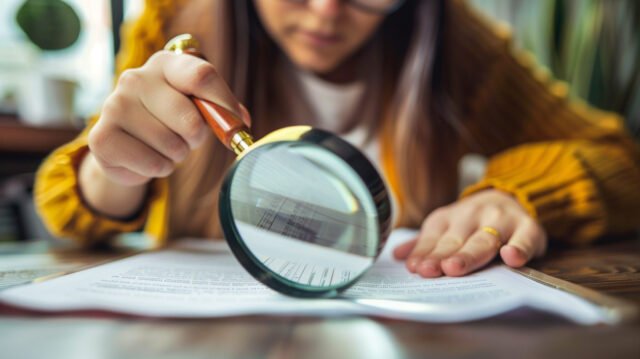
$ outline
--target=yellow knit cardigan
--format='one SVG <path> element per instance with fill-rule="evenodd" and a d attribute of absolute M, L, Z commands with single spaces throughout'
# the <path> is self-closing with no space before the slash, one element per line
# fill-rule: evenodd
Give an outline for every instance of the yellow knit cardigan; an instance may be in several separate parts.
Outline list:
<path fill-rule="evenodd" d="M 593 109 L 580 102 L 567 100 L 567 86 L 551 79 L 546 71 L 536 66 L 530 55 L 514 51 L 510 46 L 508 31 L 490 23 L 459 0 L 448 2 L 447 21 L 455 26 L 455 33 L 447 36 L 446 41 L 453 42 L 457 57 L 467 64 L 459 66 L 463 77 L 471 79 L 465 89 L 465 115 L 473 118 L 469 129 L 490 158 L 486 174 L 482 180 L 464 191 L 462 197 L 487 188 L 496 188 L 513 194 L 530 214 L 543 225 L 551 237 L 577 243 L 585 243 L 605 234 L 628 231 L 638 227 L 640 222 L 640 152 L 638 146 L 625 131 L 619 116 Z M 168 183 L 165 179 L 154 180 L 146 208 L 138 218 L 125 221 L 109 218 L 94 212 L 83 203 L 77 184 L 77 168 L 87 150 L 87 129 L 78 138 L 52 153 L 42 165 L 37 175 L 35 190 L 36 206 L 47 227 L 54 235 L 74 238 L 87 245 L 119 233 L 144 229 L 161 244 L 166 240 L 170 202 L 168 198 Z M 166 42 L 168 24 L 184 0 L 149 0 L 141 17 L 126 31 L 119 59 L 119 70 L 140 66 Z M 383 167 L 394 191 L 402 197 L 404 192 L 397 185 L 397 176 L 387 148 L 383 143 Z"/>

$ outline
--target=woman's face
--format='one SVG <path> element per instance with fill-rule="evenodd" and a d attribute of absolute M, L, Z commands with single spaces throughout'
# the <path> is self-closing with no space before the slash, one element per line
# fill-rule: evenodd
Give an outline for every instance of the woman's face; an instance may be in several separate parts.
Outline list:
<path fill-rule="evenodd" d="M 273 39 L 296 65 L 307 70 L 321 74 L 326 74 L 335 69 L 361 47 L 370 37 L 384 18 L 383 15 L 369 13 L 354 7 L 342 0 L 311 0 L 298 2 L 289 0 L 254 0 L 259 15 L 265 28 Z"/>

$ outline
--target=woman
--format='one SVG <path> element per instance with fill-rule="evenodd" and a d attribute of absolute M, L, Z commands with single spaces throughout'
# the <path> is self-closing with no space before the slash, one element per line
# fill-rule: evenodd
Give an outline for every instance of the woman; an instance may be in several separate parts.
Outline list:
<path fill-rule="evenodd" d="M 36 201 L 41 214 L 53 234 L 81 239 L 87 245 L 121 232 L 136 230 L 146 223 L 146 231 L 162 241 L 179 236 L 220 237 L 216 196 L 225 169 L 234 157 L 215 140 L 187 96 L 193 95 L 222 105 L 250 124 L 257 137 L 288 124 L 308 124 L 338 132 L 364 150 L 381 167 L 399 206 L 398 225 L 422 227 L 417 238 L 394 249 L 396 258 L 406 261 L 407 269 L 426 277 L 465 275 L 485 265 L 498 255 L 508 265 L 518 267 L 545 252 L 548 238 L 583 244 L 605 234 L 630 231 L 640 211 L 639 149 L 624 132 L 618 117 L 566 101 L 566 87 L 552 81 L 524 55 L 512 55 L 506 33 L 482 20 L 460 0 L 350 0 L 229 0 L 147 1 L 145 12 L 127 33 L 119 59 L 120 79 L 98 118 L 76 140 L 55 152 L 43 165 L 37 179 Z M 483 180 L 456 194 L 458 160 L 470 152 L 489 156 L 487 172 Z M 167 40 L 180 33 L 193 33 L 202 43 L 202 51 L 211 64 L 195 57 L 160 51 Z"/>

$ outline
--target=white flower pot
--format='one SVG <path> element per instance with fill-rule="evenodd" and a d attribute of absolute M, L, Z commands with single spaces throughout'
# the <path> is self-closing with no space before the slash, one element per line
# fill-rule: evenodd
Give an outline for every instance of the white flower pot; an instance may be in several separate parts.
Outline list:
<path fill-rule="evenodd" d="M 17 109 L 20 119 L 25 123 L 36 126 L 68 126 L 72 125 L 75 117 L 73 109 L 74 98 L 76 83 L 70 80 L 58 78 L 42 74 L 43 73 L 33 72 L 25 76 L 18 93 L 18 104 Z"/>

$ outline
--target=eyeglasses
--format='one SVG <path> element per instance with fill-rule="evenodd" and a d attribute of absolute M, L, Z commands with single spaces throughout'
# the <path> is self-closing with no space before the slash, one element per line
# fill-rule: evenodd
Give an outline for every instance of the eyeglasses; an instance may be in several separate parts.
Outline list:
<path fill-rule="evenodd" d="M 378 14 L 388 14 L 394 11 L 401 6 L 405 0 L 342 0 L 352 6 L 364 11 L 371 13 Z M 304 3 L 308 2 L 308 0 L 285 0 L 294 3 Z"/>

